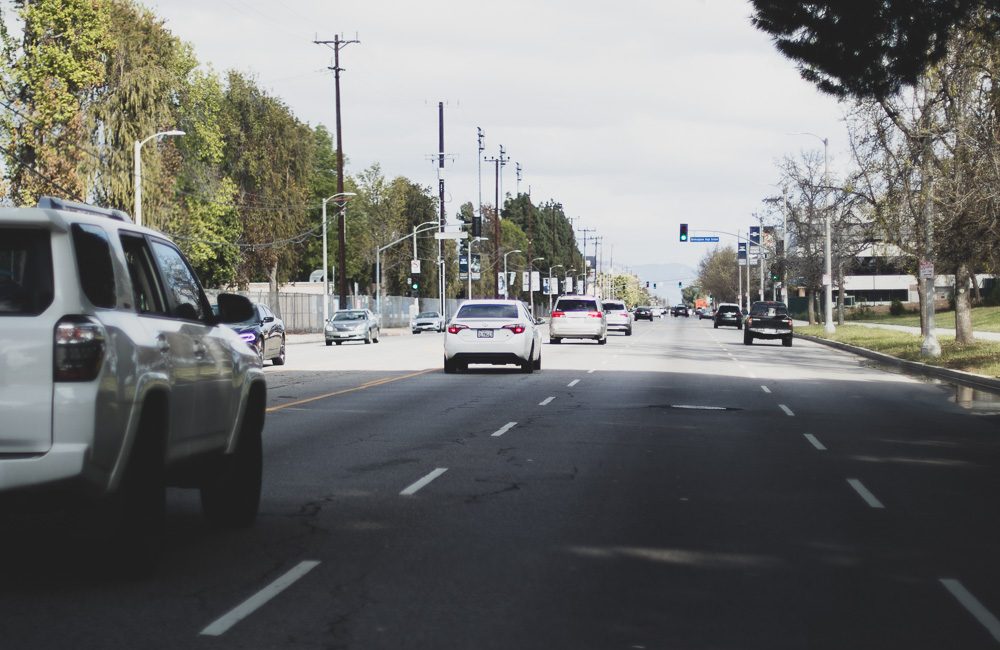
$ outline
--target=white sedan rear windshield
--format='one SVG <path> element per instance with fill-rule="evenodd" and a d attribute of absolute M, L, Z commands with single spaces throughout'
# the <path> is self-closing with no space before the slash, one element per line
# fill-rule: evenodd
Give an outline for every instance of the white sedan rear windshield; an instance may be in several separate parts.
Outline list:
<path fill-rule="evenodd" d="M 464 319 L 513 319 L 518 317 L 517 306 L 509 304 L 475 304 L 473 305 L 462 305 L 455 318 Z"/>

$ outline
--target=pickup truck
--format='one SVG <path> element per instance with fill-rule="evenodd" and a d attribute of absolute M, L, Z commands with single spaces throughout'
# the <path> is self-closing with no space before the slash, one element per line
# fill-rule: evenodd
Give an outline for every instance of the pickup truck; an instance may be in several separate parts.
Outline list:
<path fill-rule="evenodd" d="M 773 301 L 760 301 L 752 303 L 744 324 L 744 345 L 752 345 L 754 339 L 780 339 L 784 347 L 791 347 L 793 340 L 793 324 L 785 303 Z"/>

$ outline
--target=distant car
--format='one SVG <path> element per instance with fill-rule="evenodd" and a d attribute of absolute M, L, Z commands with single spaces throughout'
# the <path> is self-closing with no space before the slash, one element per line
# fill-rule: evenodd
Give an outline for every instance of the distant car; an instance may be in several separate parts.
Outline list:
<path fill-rule="evenodd" d="M 743 326 L 743 315 L 740 306 L 732 303 L 721 303 L 716 309 L 714 317 L 714 327 L 717 328 L 721 326 L 733 326 L 741 330 Z"/>
<path fill-rule="evenodd" d="M 633 327 L 633 316 L 622 301 L 616 300 L 609 300 L 602 303 L 602 307 L 605 313 L 607 326 L 607 330 L 617 330 L 624 331 L 626 336 L 631 336 Z"/>
<path fill-rule="evenodd" d="M 640 306 L 635 308 L 634 314 L 634 318 L 636 321 L 642 319 L 653 321 L 654 317 L 653 312 L 653 308 L 648 306 Z"/>
<path fill-rule="evenodd" d="M 593 296 L 575 295 L 567 295 L 558 297 L 550 316 L 549 327 L 549 341 L 556 345 L 566 338 L 575 338 L 592 339 L 603 345 L 607 343 L 607 326 L 606 317 L 599 300 Z"/>
<path fill-rule="evenodd" d="M 333 344 L 340 345 L 344 342 L 353 340 L 362 341 L 366 344 L 379 343 L 380 328 L 377 317 L 368 309 L 337 310 L 328 321 L 325 327 L 325 342 L 328 347 Z"/>
<path fill-rule="evenodd" d="M 283 321 L 274 314 L 266 304 L 256 303 L 254 307 L 254 315 L 246 321 L 227 325 L 232 329 L 257 353 L 262 362 L 269 360 L 276 366 L 284 365 L 286 360 L 285 329 Z"/>
<path fill-rule="evenodd" d="M 780 339 L 784 347 L 791 347 L 793 342 L 793 323 L 786 306 L 783 302 L 773 301 L 759 301 L 752 304 L 748 315 L 745 320 L 744 335 L 744 345 L 752 345 L 754 339 Z"/>
<path fill-rule="evenodd" d="M 418 334 L 423 331 L 429 331 L 442 332 L 444 329 L 444 320 L 441 314 L 437 312 L 423 312 L 417 314 L 411 322 L 410 325 L 413 334 Z"/>
<path fill-rule="evenodd" d="M 685 317 L 691 317 L 687 306 L 682 304 L 674 306 L 671 310 L 671 315 L 674 317 L 684 316 Z"/>
<path fill-rule="evenodd" d="M 469 364 L 486 364 L 495 365 L 518 364 L 523 372 L 530 373 L 541 369 L 541 330 L 524 303 L 516 300 L 466 300 L 448 324 L 444 342 L 444 371 L 448 374 L 468 370 Z"/>
<path fill-rule="evenodd" d="M 712 310 L 706 307 L 696 309 L 696 313 L 699 319 L 700 320 L 713 318 L 713 314 Z"/>

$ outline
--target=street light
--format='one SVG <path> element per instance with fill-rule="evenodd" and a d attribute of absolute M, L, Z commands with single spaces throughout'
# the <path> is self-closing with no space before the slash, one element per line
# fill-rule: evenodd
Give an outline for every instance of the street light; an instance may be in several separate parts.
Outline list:
<path fill-rule="evenodd" d="M 508 287 L 507 258 L 510 254 L 523 252 L 519 249 L 515 249 L 508 252 L 503 255 L 504 275 L 504 299 L 508 299 Z"/>
<path fill-rule="evenodd" d="M 323 263 L 324 292 L 323 303 L 323 326 L 325 327 L 329 317 L 329 308 L 328 299 L 329 291 L 327 249 L 328 244 L 327 237 L 327 203 L 334 199 L 342 197 L 345 199 L 339 213 L 341 219 L 346 208 L 346 200 L 356 195 L 356 193 L 350 192 L 342 192 L 323 199 L 322 204 L 322 237 L 323 245 L 322 249 Z"/>
<path fill-rule="evenodd" d="M 555 264 L 557 265 L 550 266 L 548 271 L 549 285 L 549 311 L 551 314 L 552 308 L 552 270 L 556 268 L 566 268 L 561 264 Z"/>
<path fill-rule="evenodd" d="M 140 141 L 136 140 L 134 144 L 134 216 L 135 224 L 141 226 L 142 222 L 141 162 L 141 147 L 149 140 L 163 136 L 182 136 L 186 134 L 183 130 L 171 130 L 156 133 Z"/>
<path fill-rule="evenodd" d="M 529 303 L 532 317 L 534 317 L 533 287 L 533 263 L 536 261 L 542 261 L 546 258 L 542 257 L 537 257 L 532 259 L 529 263 Z"/>
<path fill-rule="evenodd" d="M 832 335 L 835 331 L 832 316 L 832 280 L 831 243 L 831 212 L 828 206 L 825 224 L 825 235 L 824 250 L 825 262 L 824 293 L 825 303 L 825 332 Z M 828 139 L 809 132 L 800 132 L 792 135 L 807 135 L 817 138 L 824 144 L 824 184 L 829 187 L 828 148 Z M 843 292 L 843 286 L 839 289 Z"/>

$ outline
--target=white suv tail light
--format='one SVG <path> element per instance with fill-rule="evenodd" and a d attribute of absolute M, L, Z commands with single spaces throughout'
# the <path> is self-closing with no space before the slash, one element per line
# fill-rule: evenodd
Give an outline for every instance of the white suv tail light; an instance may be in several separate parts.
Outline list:
<path fill-rule="evenodd" d="M 84 316 L 65 316 L 56 324 L 54 336 L 53 379 L 58 382 L 82 382 L 94 380 L 99 373 L 103 362 L 105 347 L 105 331 L 102 325 Z"/>

